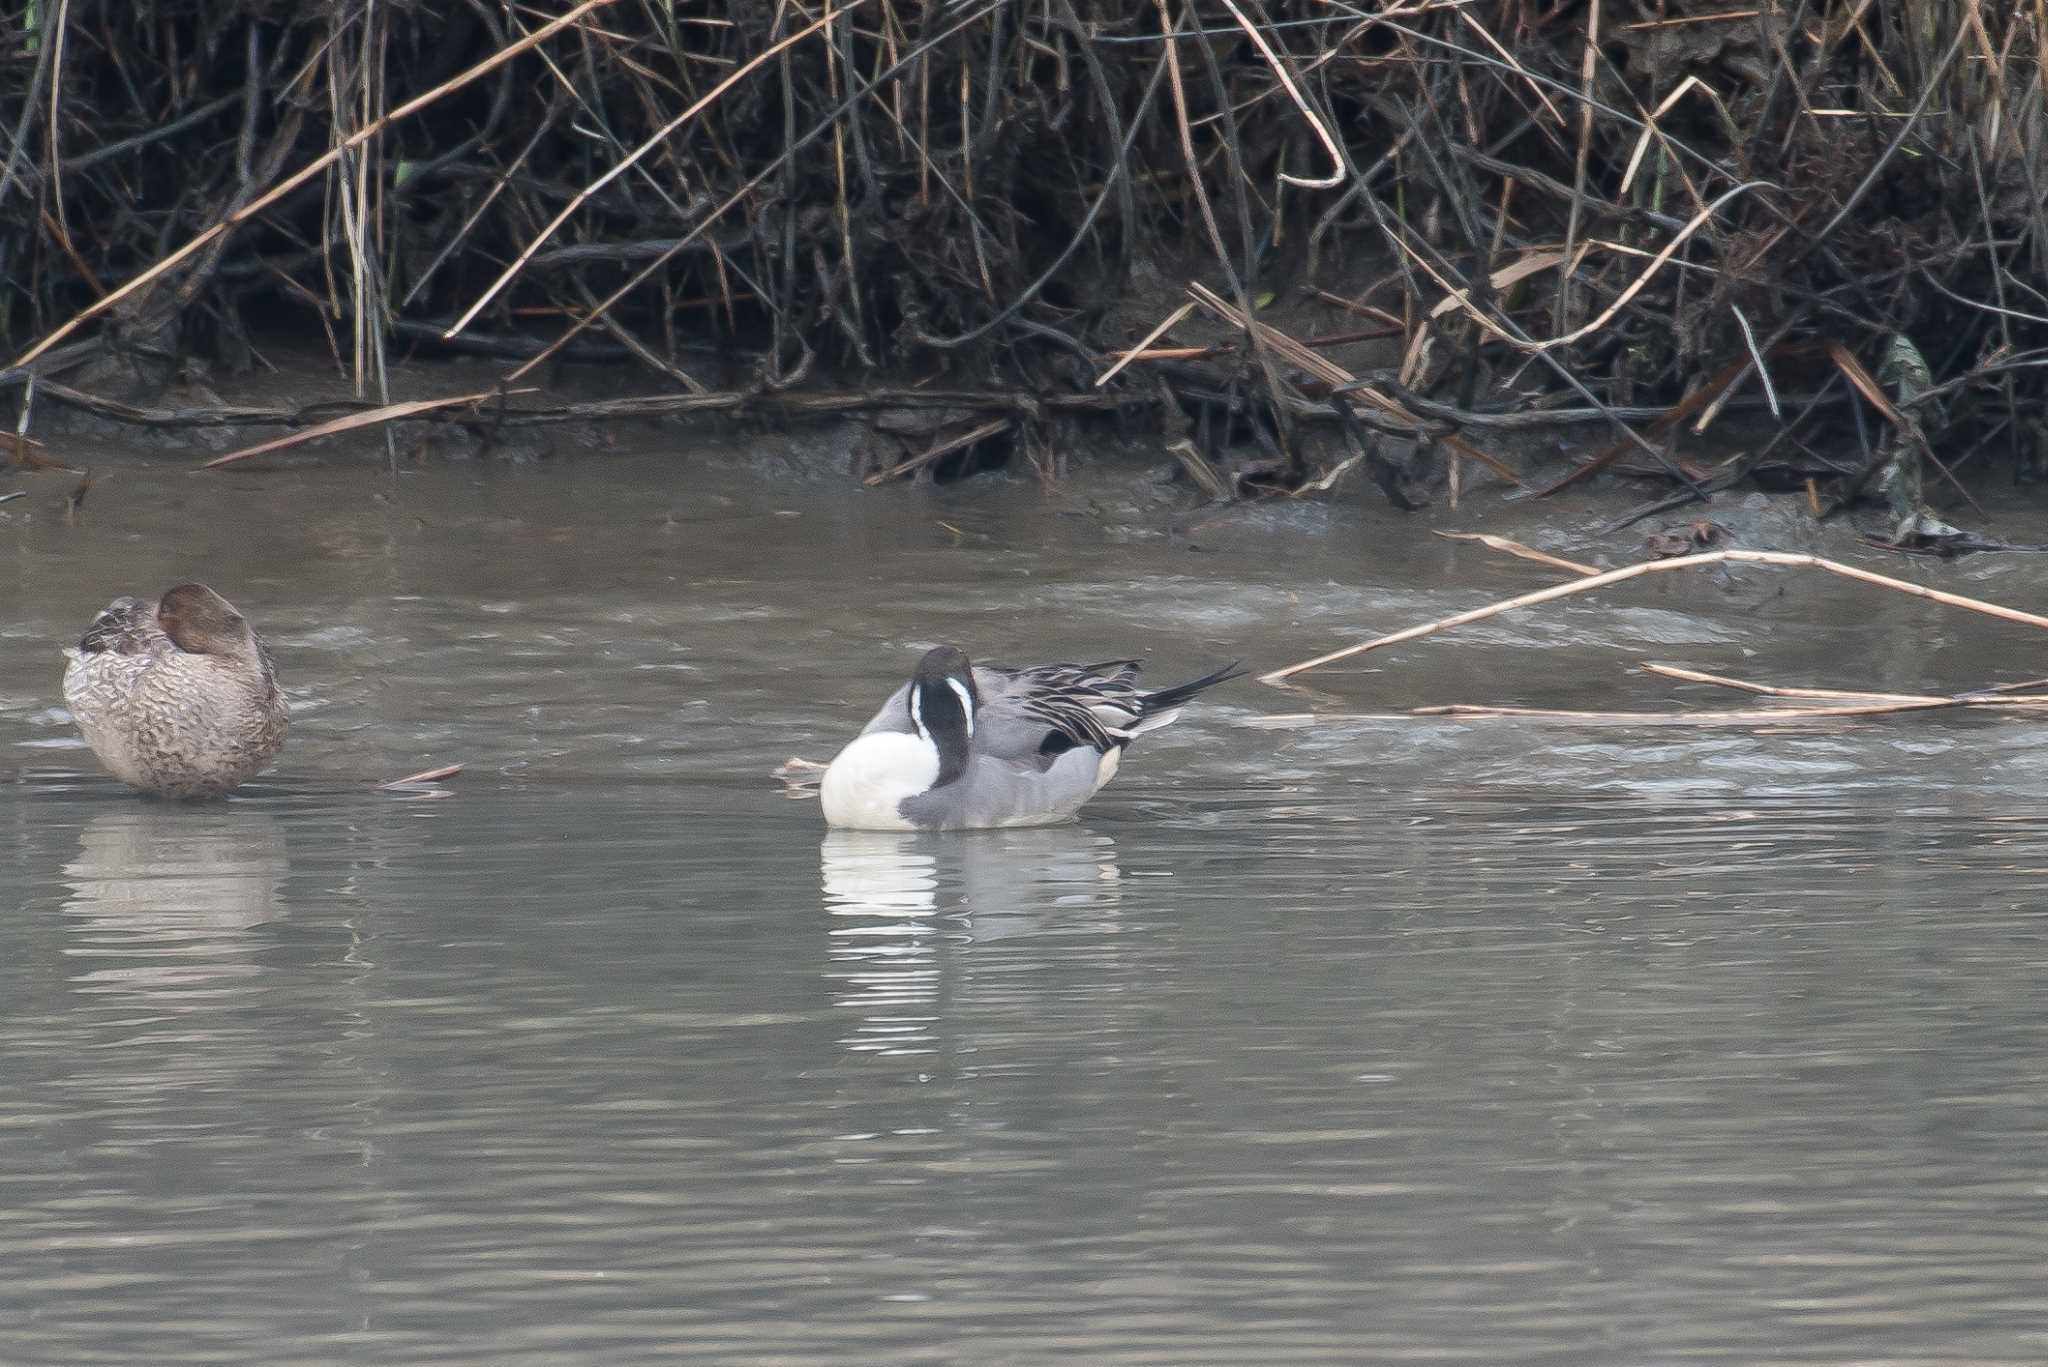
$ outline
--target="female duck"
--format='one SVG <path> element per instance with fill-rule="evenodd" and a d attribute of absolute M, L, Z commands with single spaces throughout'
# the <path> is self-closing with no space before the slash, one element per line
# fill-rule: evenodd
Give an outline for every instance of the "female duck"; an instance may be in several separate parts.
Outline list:
<path fill-rule="evenodd" d="M 934 830 L 1047 825 L 1069 818 L 1115 775 L 1125 747 L 1137 736 L 1172 722 L 1187 699 L 1239 672 L 1235 664 L 1174 688 L 1148 692 L 1137 688 L 1138 661 L 1114 661 L 1092 665 L 1049 664 L 1018 669 L 973 665 L 955 646 L 939 646 L 924 656 L 910 682 L 895 693 L 863 730 L 827 767 L 819 792 L 828 825 L 876 830 Z"/>
<path fill-rule="evenodd" d="M 283 747 L 289 718 L 266 646 L 247 620 L 227 601 L 205 585 L 190 582 L 168 590 L 152 605 L 123 596 L 98 614 L 76 649 L 66 649 L 65 700 L 87 742 L 108 772 L 141 791 L 174 798 L 218 797 L 265 769 Z"/>

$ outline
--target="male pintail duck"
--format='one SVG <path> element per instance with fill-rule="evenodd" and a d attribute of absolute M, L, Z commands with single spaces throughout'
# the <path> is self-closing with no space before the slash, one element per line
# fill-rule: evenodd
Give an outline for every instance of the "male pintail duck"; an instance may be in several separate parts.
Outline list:
<path fill-rule="evenodd" d="M 825 816 L 832 827 L 879 830 L 939 830 L 1048 825 L 1069 818 L 1116 774 L 1124 748 L 1136 737 L 1174 721 L 1180 706 L 1201 691 L 1241 672 L 1235 664 L 1179 686 L 1150 692 L 1137 688 L 1139 661 L 1127 660 L 1088 665 L 1048 664 L 1019 669 L 972 665 L 964 652 L 947 644 L 925 654 L 908 684 L 900 688 L 825 770 L 819 790 Z"/>
<path fill-rule="evenodd" d="M 154 604 L 119 597 L 98 615 L 75 649 L 67 649 L 63 694 L 86 741 L 107 770 L 136 789 L 170 798 L 217 797 L 247 781 L 270 763 L 283 747 L 289 720 L 266 645 L 248 622 L 230 603 L 205 585 L 190 582 L 167 590 Z"/>

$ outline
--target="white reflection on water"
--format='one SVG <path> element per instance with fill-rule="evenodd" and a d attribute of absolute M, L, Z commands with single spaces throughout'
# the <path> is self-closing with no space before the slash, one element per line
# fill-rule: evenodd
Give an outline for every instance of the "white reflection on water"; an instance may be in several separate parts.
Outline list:
<path fill-rule="evenodd" d="M 852 1050 L 898 1054 L 929 1052 L 945 985 L 948 951 L 1034 933 L 1052 916 L 1082 909 L 1112 913 L 1120 898 L 1122 877 L 1112 837 L 1079 826 L 935 835 L 886 832 L 832 831 L 821 845 L 821 876 L 825 905 L 833 919 L 828 977 L 835 985 L 835 1003 L 858 1017 L 855 1033 L 840 1041 Z"/>
<path fill-rule="evenodd" d="M 80 831 L 78 855 L 65 865 L 66 913 L 75 919 L 65 953 L 85 961 L 72 981 L 80 991 L 116 991 L 191 1006 L 204 1004 L 224 982 L 261 974 L 247 929 L 284 917 L 283 885 L 289 866 L 284 834 L 269 813 L 247 805 L 190 806 L 141 801 L 96 816 Z"/>

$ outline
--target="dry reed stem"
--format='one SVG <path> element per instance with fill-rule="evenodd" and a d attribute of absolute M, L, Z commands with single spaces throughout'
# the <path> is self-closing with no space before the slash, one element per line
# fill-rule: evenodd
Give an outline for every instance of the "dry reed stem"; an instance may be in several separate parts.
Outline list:
<path fill-rule="evenodd" d="M 380 790 L 390 790 L 431 783 L 454 777 L 462 772 L 466 766 L 462 763 L 455 763 L 434 768 L 380 783 L 376 787 Z"/>
<path fill-rule="evenodd" d="M 1544 250 L 1527 253 L 1514 262 L 1495 271 L 1489 277 L 1489 284 L 1496 294 L 1504 292 L 1523 279 L 1561 264 L 1569 258 L 1563 251 Z M 1471 291 L 1469 287 L 1455 289 L 1430 308 L 1428 318 L 1437 319 L 1467 306 Z"/>
<path fill-rule="evenodd" d="M 1642 667 L 1647 672 L 1691 682 L 1707 683 L 1762 695 L 1801 698 L 1981 708 L 2019 707 L 2026 708 L 2048 705 L 2048 695 L 2016 693 L 2014 689 L 2036 687 L 2043 681 L 2037 680 L 2017 684 L 1999 685 L 1947 695 L 1903 694 L 1761 684 L 1647 661 Z"/>
<path fill-rule="evenodd" d="M 1779 188 L 1767 181 L 1751 180 L 1733 187 L 1694 214 L 1676 234 L 1655 254 L 1649 266 L 1626 286 L 1604 310 L 1582 327 L 1539 343 L 1515 343 L 1530 351 L 1546 351 L 1574 343 L 1604 328 L 1642 292 L 1685 243 L 1726 206 L 1752 189 Z"/>
<path fill-rule="evenodd" d="M 1475 542 L 1513 556 L 1567 570 L 1578 575 L 1590 577 L 1603 573 L 1597 568 L 1557 557 L 1504 537 L 1492 534 L 1437 530 L 1434 534 L 1444 539 Z"/>
<path fill-rule="evenodd" d="M 479 405 L 500 397 L 500 391 L 488 390 L 470 394 L 389 404 L 372 410 L 347 414 L 324 423 L 251 446 L 204 462 L 199 469 L 218 468 L 328 436 L 403 419 L 436 410 Z"/>
<path fill-rule="evenodd" d="M 1954 706 L 1947 699 L 1932 703 L 1856 704 L 1829 706 L 1648 712 L 1549 709 L 1473 704 L 1440 704 L 1412 709 L 1409 715 L 1472 718 L 1508 718 L 1644 726 L 1704 726 L 1772 724 L 1933 710 Z"/>
<path fill-rule="evenodd" d="M 1587 9 L 1586 28 L 1579 73 L 1580 118 L 1574 165 L 1574 177 L 1568 209 L 1562 253 L 1568 258 L 1577 256 L 1579 237 L 1588 197 L 1587 186 L 1596 112 L 1592 96 L 1599 52 L 1600 0 L 1593 0 Z M 1564 328 L 1572 314 L 1572 283 L 1577 263 L 1575 259 L 1573 269 L 1559 274 L 1553 316 L 1555 327 Z M 1479 310 L 1467 307 L 1475 319 L 1481 316 Z"/>
<path fill-rule="evenodd" d="M 873 487 L 913 472 L 957 451 L 963 450 L 981 441 L 1009 430 L 1013 423 L 1007 418 L 998 418 L 982 424 L 966 432 L 941 442 L 884 470 L 869 474 L 863 481 L 864 486 Z"/>
<path fill-rule="evenodd" d="M 1406 629 L 1257 676 L 1260 682 L 1278 686 L 1294 675 L 1363 653 L 1412 640 L 1523 608 L 1576 595 L 1649 574 L 1735 562 L 1816 569 L 1897 592 L 2013 622 L 2048 630 L 2048 618 L 1981 600 L 1929 588 L 1809 554 L 1742 550 L 1724 550 L 1636 564 L 1522 595 Z"/>
<path fill-rule="evenodd" d="M 1199 451 L 1192 441 L 1184 438 L 1168 444 L 1166 450 L 1175 457 L 1205 495 L 1215 500 L 1227 500 L 1231 495 L 1230 484 Z"/>
<path fill-rule="evenodd" d="M 1295 367 L 1335 388 L 1342 387 L 1347 397 L 1356 397 L 1369 403 L 1391 419 L 1419 429 L 1424 425 L 1420 419 L 1397 401 L 1371 386 L 1359 384 L 1353 374 L 1284 333 L 1251 317 L 1197 280 L 1187 286 L 1188 293 L 1205 308 L 1224 321 L 1246 330 L 1258 342 Z M 1510 478 L 1519 482 L 1519 478 L 1499 467 Z"/>
<path fill-rule="evenodd" d="M 1310 108 L 1289 70 L 1260 29 L 1252 24 L 1233 0 L 1221 0 L 1225 8 L 1246 33 L 1276 76 L 1301 115 L 1310 124 L 1333 166 L 1332 174 L 1321 178 L 1306 178 L 1283 172 L 1277 177 L 1281 182 L 1305 189 L 1331 189 L 1342 183 L 1349 165 L 1323 119 Z"/>
<path fill-rule="evenodd" d="M 1168 12 L 1165 0 L 1156 0 L 1175 117 L 1175 124 L 1191 193 L 1197 202 L 1210 243 L 1219 263 L 1228 263 L 1229 255 L 1208 194 L 1202 182 L 1201 163 L 1194 146 L 1192 128 L 1179 60 L 1176 35 L 1177 23 Z"/>
<path fill-rule="evenodd" d="M 1137 343 L 1121 354 L 1118 360 L 1094 380 L 1094 387 L 1100 388 L 1148 350 L 1152 344 L 1191 314 L 1197 306 L 1193 301 L 1180 306 L 1154 327 Z"/>
<path fill-rule="evenodd" d="M 1645 672 L 1683 681 L 1709 684 L 1767 696 L 1868 703 L 1934 705 L 1957 701 L 1941 695 L 1897 694 L 1809 687 L 1768 685 L 1654 662 L 1646 662 L 1641 667 Z"/>

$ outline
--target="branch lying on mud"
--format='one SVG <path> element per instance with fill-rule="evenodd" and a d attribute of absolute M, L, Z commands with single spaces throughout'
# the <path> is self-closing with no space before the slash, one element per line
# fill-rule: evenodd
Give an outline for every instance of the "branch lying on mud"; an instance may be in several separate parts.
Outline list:
<path fill-rule="evenodd" d="M 505 407 L 500 422 L 508 426 L 705 413 L 790 418 L 819 418 L 885 409 L 959 409 L 1020 415 L 1110 413 L 1154 406 L 1156 395 L 1033 394 L 1014 390 L 947 390 L 924 388 L 885 388 L 856 391 L 790 391 L 734 390 L 695 394 L 660 394 L 591 401 Z M 498 391 L 385 405 L 366 400 L 325 400 L 297 407 L 217 406 L 141 407 L 41 379 L 36 394 L 121 422 L 150 427 L 219 427 L 277 425 L 299 428 L 332 423 L 340 416 L 380 414 L 388 421 L 424 415 L 425 410 L 479 402 L 497 397 Z"/>

